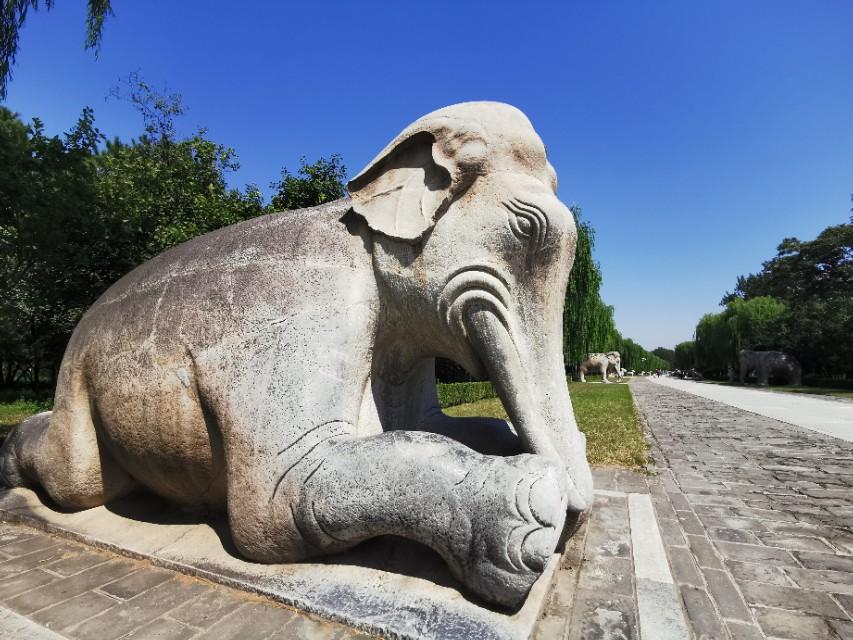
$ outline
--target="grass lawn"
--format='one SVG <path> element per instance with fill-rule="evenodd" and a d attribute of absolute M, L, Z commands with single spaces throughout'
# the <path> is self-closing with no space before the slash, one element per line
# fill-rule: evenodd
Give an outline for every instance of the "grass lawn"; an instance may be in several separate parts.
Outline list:
<path fill-rule="evenodd" d="M 703 382 L 712 384 L 743 387 L 752 389 L 799 394 L 805 394 L 820 395 L 845 399 L 853 400 L 853 390 L 826 387 L 804 386 L 794 387 L 783 385 L 772 385 L 764 387 L 760 387 L 754 384 L 748 384 L 732 383 L 724 381 L 707 380 Z"/>
<path fill-rule="evenodd" d="M 628 384 L 585 384 L 571 382 L 569 386 L 576 419 L 581 430 L 586 434 L 588 459 L 592 465 L 599 466 L 613 465 L 640 468 L 647 462 L 647 445 L 644 438 L 640 421 L 633 404 L 631 393 Z M 499 399 L 495 398 L 446 408 L 443 412 L 452 416 L 489 416 L 508 419 Z"/>
<path fill-rule="evenodd" d="M 0 402 L 0 443 L 4 439 L 13 426 L 31 415 L 49 409 L 49 403 L 21 399 L 10 402 Z"/>

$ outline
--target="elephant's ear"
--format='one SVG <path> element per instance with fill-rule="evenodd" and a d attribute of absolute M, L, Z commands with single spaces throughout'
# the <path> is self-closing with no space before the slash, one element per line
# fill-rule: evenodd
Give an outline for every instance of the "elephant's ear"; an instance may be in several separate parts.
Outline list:
<path fill-rule="evenodd" d="M 463 129 L 450 118 L 433 118 L 426 121 L 418 121 L 403 132 L 358 175 L 348 183 L 353 210 L 364 218 L 370 228 L 389 237 L 410 242 L 419 240 L 454 200 L 470 186 L 478 175 L 485 173 L 487 152 L 484 134 L 469 125 Z"/>

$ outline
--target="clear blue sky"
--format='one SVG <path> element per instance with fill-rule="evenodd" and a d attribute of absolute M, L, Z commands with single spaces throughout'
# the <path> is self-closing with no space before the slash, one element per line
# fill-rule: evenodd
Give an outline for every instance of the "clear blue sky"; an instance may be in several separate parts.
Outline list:
<path fill-rule="evenodd" d="M 114 0 L 115 17 L 107 21 L 100 59 L 83 50 L 85 1 L 59 0 L 54 11 L 34 13 L 26 26 L 6 105 L 26 118 L 39 115 L 51 133 L 69 128 L 84 105 L 95 107 L 97 125 L 109 136 L 131 137 L 141 130 L 141 121 L 128 105 L 103 99 L 120 77 L 138 69 L 149 82 L 182 93 L 189 111 L 180 124 L 184 132 L 207 126 L 212 138 L 237 149 L 242 169 L 230 180 L 236 187 L 252 182 L 266 188 L 282 166 L 297 167 L 299 158 L 341 153 L 352 176 L 406 124 L 435 108 L 466 100 L 497 100 L 512 103 L 527 113 L 545 141 L 560 178 L 560 197 L 580 206 L 597 231 L 596 255 L 604 274 L 603 298 L 615 307 L 619 329 L 649 349 L 690 339 L 698 317 L 713 310 L 739 274 L 758 270 L 785 236 L 812 238 L 825 226 L 848 221 L 853 179 L 853 3 L 848 0 L 795 1 L 625 2 L 274 2 Z"/>

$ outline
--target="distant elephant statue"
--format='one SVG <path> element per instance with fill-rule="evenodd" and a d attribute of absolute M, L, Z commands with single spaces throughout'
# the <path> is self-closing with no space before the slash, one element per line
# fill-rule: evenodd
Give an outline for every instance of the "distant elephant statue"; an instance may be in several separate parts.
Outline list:
<path fill-rule="evenodd" d="M 802 370 L 800 364 L 794 357 L 779 351 L 760 351 L 742 350 L 738 353 L 740 372 L 739 378 L 741 383 L 745 383 L 749 375 L 755 373 L 758 385 L 764 386 L 768 385 L 771 376 L 777 379 L 784 379 L 789 386 L 800 386 L 802 378 Z"/>
<path fill-rule="evenodd" d="M 623 378 L 621 363 L 621 355 L 616 351 L 611 351 L 606 353 L 590 353 L 584 361 L 578 366 L 578 371 L 580 382 L 586 382 L 585 375 L 598 370 L 601 374 L 603 383 L 609 383 L 608 376 L 608 372 L 615 371 L 620 382 Z"/>
<path fill-rule="evenodd" d="M 486 601 L 519 606 L 557 546 L 569 513 L 584 512 L 593 500 L 585 439 L 576 426 L 564 373 L 562 342 L 563 299 L 578 237 L 572 213 L 556 196 L 556 176 L 539 137 L 521 111 L 501 103 L 475 102 L 443 108 L 412 123 L 348 184 L 350 197 L 310 209 L 258 217 L 196 238 L 153 258 L 118 281 L 88 310 L 74 332 L 61 365 L 53 410 L 23 421 L 0 448 L 0 480 L 7 486 L 41 486 L 62 509 L 83 509 L 104 504 L 140 486 L 184 506 L 227 511 L 234 545 L 245 558 L 266 563 L 291 562 L 342 551 L 379 535 L 400 535 L 434 548 L 461 582 Z M 477 378 L 492 380 L 512 423 L 486 418 L 452 419 L 439 410 L 433 373 L 436 356 L 455 360 Z"/>

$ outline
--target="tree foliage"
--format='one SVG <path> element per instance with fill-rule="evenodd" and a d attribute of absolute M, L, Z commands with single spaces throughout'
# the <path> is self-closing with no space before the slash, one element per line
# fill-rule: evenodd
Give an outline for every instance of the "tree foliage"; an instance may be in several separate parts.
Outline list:
<path fill-rule="evenodd" d="M 286 168 L 282 169 L 280 180 L 270 185 L 277 191 L 272 199 L 273 210 L 294 210 L 314 206 L 339 199 L 346 195 L 347 172 L 340 155 L 335 154 L 327 159 L 322 157 L 310 165 L 304 157 L 300 159 L 300 166 L 295 175 Z"/>
<path fill-rule="evenodd" d="M 30 12 L 38 10 L 40 4 L 39 0 L 4 0 L 0 5 L 0 99 L 5 99 L 8 83 L 11 78 L 11 70 L 14 65 L 19 47 L 19 34 Z M 94 50 L 96 55 L 99 50 L 105 19 L 112 14 L 110 0 L 88 0 L 86 25 L 85 48 Z M 48 11 L 54 7 L 54 0 L 45 0 L 44 6 Z"/>
<path fill-rule="evenodd" d="M 106 140 L 96 127 L 93 110 L 85 108 L 74 127 L 63 136 L 47 136 L 38 118 L 28 125 L 10 110 L 0 107 L 0 387 L 16 383 L 34 385 L 53 378 L 71 332 L 83 313 L 112 283 L 140 263 L 181 242 L 220 227 L 271 212 L 256 186 L 240 190 L 227 187 L 226 176 L 238 167 L 235 150 L 211 140 L 203 129 L 183 138 L 177 135 L 174 119 L 184 111 L 178 94 L 161 94 L 133 75 L 124 94 L 142 114 L 144 130 L 136 140 Z M 328 177 L 309 172 L 300 186 L 305 207 L 321 203 L 332 188 Z M 338 157 L 331 165 L 344 171 Z M 322 157 L 313 167 L 329 165 Z"/>
<path fill-rule="evenodd" d="M 670 367 L 674 365 L 675 355 L 675 350 L 662 347 L 658 347 L 652 351 L 652 354 L 668 362 Z"/>
<path fill-rule="evenodd" d="M 676 345 L 674 351 L 674 365 L 677 369 L 688 370 L 695 366 L 695 343 L 692 341 L 686 341 Z"/>
<path fill-rule="evenodd" d="M 725 306 L 724 312 L 703 317 L 696 328 L 696 354 L 698 365 L 708 375 L 719 375 L 728 365 L 735 366 L 739 349 L 784 350 L 798 358 L 807 373 L 824 377 L 853 375 L 853 247 L 853 224 L 842 224 L 825 228 L 813 241 L 802 241 L 796 238 L 787 238 L 777 247 L 777 256 L 763 263 L 760 273 L 738 277 L 735 290 L 725 295 L 722 302 Z"/>
<path fill-rule="evenodd" d="M 697 325 L 695 333 L 695 342 L 689 342 L 692 346 L 691 367 L 697 367 L 705 376 L 721 378 L 725 375 L 729 366 L 733 366 L 736 361 L 736 350 L 730 326 L 725 313 L 710 313 L 704 315 Z M 678 361 L 678 347 L 676 347 L 676 360 Z"/>

